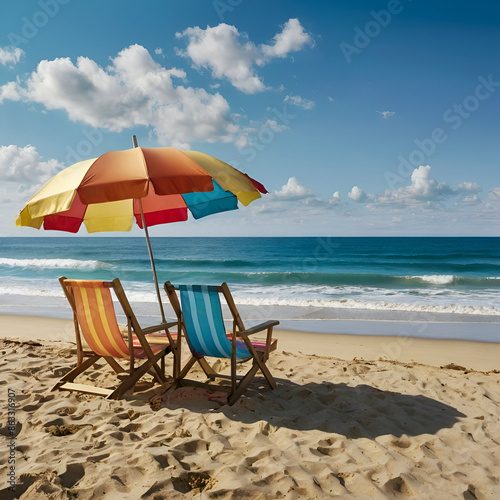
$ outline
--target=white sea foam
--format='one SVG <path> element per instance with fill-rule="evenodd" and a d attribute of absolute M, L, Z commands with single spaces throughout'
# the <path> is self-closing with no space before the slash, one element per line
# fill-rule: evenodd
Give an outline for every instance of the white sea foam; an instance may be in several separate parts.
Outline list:
<path fill-rule="evenodd" d="M 231 287 L 236 302 L 241 305 L 275 307 L 279 308 L 298 307 L 302 308 L 351 309 L 366 310 L 466 314 L 500 316 L 500 296 L 496 290 L 483 290 L 472 293 L 467 290 L 451 290 L 445 287 L 434 290 L 427 289 L 409 290 L 389 290 L 381 288 L 348 286 L 340 287 L 319 286 L 309 287 L 295 285 L 287 286 L 250 287 L 243 285 L 235 285 Z M 15 300 L 15 295 L 27 297 L 20 302 L 24 304 L 30 301 L 29 296 L 33 297 L 33 301 L 47 301 L 48 305 L 55 299 L 64 297 L 57 280 L 48 280 L 37 278 L 6 278 L 0 286 L 0 296 L 4 296 L 5 303 Z M 153 304 L 157 301 L 153 283 L 126 281 L 123 284 L 129 299 L 133 304 Z M 168 301 L 164 300 L 167 307 Z"/>
<path fill-rule="evenodd" d="M 437 285 L 445 285 L 453 283 L 454 279 L 454 275 L 425 275 L 421 276 L 412 276 L 412 278 L 418 278 L 425 282 Z"/>
<path fill-rule="evenodd" d="M 60 287 L 50 286 L 46 288 L 35 288 L 27 286 L 17 285 L 10 285 L 6 286 L 0 286 L 0 295 L 12 295 L 30 297 L 39 297 L 64 298 L 64 293 Z"/>
<path fill-rule="evenodd" d="M 110 264 L 95 260 L 58 259 L 24 259 L 0 258 L 0 266 L 12 268 L 18 267 L 21 268 L 60 269 L 82 269 L 87 270 L 107 268 L 112 268 L 114 267 Z"/>
<path fill-rule="evenodd" d="M 236 302 L 242 305 L 265 306 L 281 306 L 304 307 L 327 308 L 354 309 L 389 311 L 425 312 L 442 313 L 466 314 L 483 315 L 500 315 L 500 308 L 487 306 L 463 304 L 452 303 L 444 304 L 430 304 L 399 302 L 374 301 L 351 299 L 329 300 L 319 299 L 261 297 L 235 297 Z"/>

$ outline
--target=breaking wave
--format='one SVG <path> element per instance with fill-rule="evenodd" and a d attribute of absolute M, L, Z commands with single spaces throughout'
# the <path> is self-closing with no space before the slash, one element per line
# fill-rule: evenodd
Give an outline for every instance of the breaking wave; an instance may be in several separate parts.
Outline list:
<path fill-rule="evenodd" d="M 109 269 L 115 267 L 111 264 L 95 260 L 60 259 L 24 259 L 0 258 L 0 266 L 11 268 L 21 268 L 25 269 L 29 268 L 46 269 L 80 269 L 84 270 L 103 269 Z"/>

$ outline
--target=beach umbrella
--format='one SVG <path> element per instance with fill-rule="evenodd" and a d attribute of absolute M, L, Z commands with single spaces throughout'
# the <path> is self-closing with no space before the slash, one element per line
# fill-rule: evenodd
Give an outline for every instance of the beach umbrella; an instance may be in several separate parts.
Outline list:
<path fill-rule="evenodd" d="M 184 151 L 171 147 L 139 148 L 133 135 L 134 149 L 107 152 L 97 158 L 79 162 L 59 172 L 51 179 L 29 200 L 16 219 L 16 226 L 24 226 L 77 233 L 83 224 L 89 233 L 109 231 L 131 231 L 134 221 L 144 230 L 153 272 L 153 277 L 163 322 L 165 319 L 149 235 L 148 227 L 160 224 L 188 220 L 188 210 L 195 219 L 238 208 L 238 202 L 245 206 L 267 192 L 262 184 L 222 161 L 205 153 L 194 151 Z"/>

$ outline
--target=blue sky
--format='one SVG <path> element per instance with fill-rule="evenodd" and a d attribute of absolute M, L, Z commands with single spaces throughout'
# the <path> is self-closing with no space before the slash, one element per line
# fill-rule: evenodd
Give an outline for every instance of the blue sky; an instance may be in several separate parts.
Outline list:
<path fill-rule="evenodd" d="M 264 183 L 271 193 L 244 209 L 199 220 L 152 228 L 151 235 L 289 235 L 293 236 L 334 235 L 498 235 L 500 227 L 499 123 L 500 97 L 500 6 L 487 0 L 474 2 L 403 0 L 377 1 L 218 0 L 130 1 L 25 0 L 4 5 L 1 19 L 0 62 L 0 235 L 29 236 L 50 234 L 26 228 L 15 228 L 13 220 L 26 201 L 52 174 L 76 161 L 96 157 L 109 150 L 131 148 L 134 133 L 142 146 L 172 146 L 203 151 L 225 160 Z"/>

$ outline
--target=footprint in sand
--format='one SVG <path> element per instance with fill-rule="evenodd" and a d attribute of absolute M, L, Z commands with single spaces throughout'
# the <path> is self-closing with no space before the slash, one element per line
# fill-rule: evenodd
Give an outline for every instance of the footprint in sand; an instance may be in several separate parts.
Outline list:
<path fill-rule="evenodd" d="M 78 463 L 66 464 L 66 471 L 59 475 L 60 480 L 62 485 L 66 488 L 72 488 L 85 474 L 85 470 L 82 464 Z"/>

